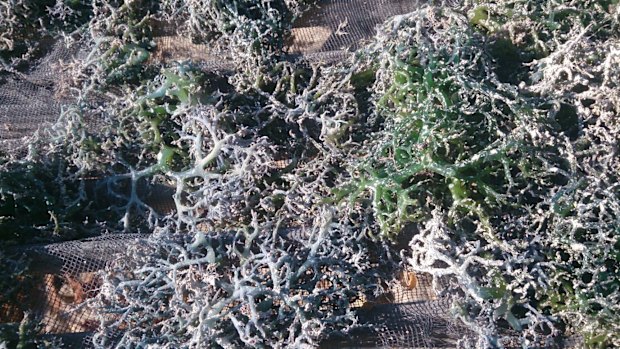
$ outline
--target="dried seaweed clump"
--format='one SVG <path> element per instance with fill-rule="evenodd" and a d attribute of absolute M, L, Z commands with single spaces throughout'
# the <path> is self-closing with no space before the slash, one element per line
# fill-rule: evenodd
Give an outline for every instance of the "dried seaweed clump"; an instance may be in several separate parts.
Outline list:
<path fill-rule="evenodd" d="M 571 336 L 582 336 L 587 346 L 618 345 L 617 313 L 620 281 L 617 266 L 620 191 L 618 187 L 618 99 L 617 82 L 618 8 L 615 2 L 505 2 L 465 4 L 455 9 L 429 7 L 388 21 L 381 29 L 376 40 L 361 54 L 371 71 L 375 71 L 373 119 L 380 125 L 360 153 L 365 159 L 354 164 L 353 179 L 337 193 L 352 205 L 364 205 L 373 217 L 380 238 L 397 238 L 404 228 L 416 231 L 404 255 L 415 270 L 439 277 L 452 276 L 456 282 L 442 291 L 456 296 L 459 314 L 480 336 L 477 346 L 508 346 L 517 337 L 529 346 L 558 347 L 565 345 Z"/>
<path fill-rule="evenodd" d="M 200 347 L 206 345 L 217 347 L 316 347 L 327 332 L 345 330 L 356 323 L 356 317 L 350 306 L 377 283 L 368 260 L 356 258 L 368 252 L 349 226 L 334 223 L 330 212 L 321 212 L 324 216 L 313 227 L 283 230 L 274 222 L 258 223 L 258 217 L 249 225 L 241 230 L 218 233 L 196 233 L 193 238 L 176 234 L 159 235 L 146 250 L 143 245 L 136 253 L 138 266 L 122 274 L 110 274 L 98 299 L 115 315 L 108 316 L 94 342 L 102 347 L 115 337 L 114 329 L 123 329 L 118 345 L 130 345 L 137 342 L 165 347 Z"/>
<path fill-rule="evenodd" d="M 148 43 L 149 27 L 143 20 L 136 25 L 136 37 L 129 32 L 119 40 L 96 40 L 89 56 L 95 57 L 107 41 L 111 55 L 71 67 L 81 92 L 79 108 L 66 109 L 61 121 L 70 126 L 65 133 L 75 154 L 71 161 L 82 171 L 98 178 L 97 187 L 113 199 L 109 209 L 123 231 L 155 231 L 153 238 L 132 252 L 133 263 L 118 265 L 106 274 L 100 295 L 90 303 L 101 315 L 101 325 L 93 340 L 96 345 L 155 345 L 165 347 L 200 347 L 208 345 L 234 348 L 264 346 L 298 347 L 316 345 L 333 330 L 346 330 L 357 323 L 353 304 L 380 291 L 379 278 L 392 263 L 384 260 L 379 268 L 367 256 L 372 252 L 379 260 L 385 251 L 363 239 L 368 230 L 325 202 L 345 166 L 346 150 L 356 145 L 347 136 L 360 110 L 350 82 L 351 67 L 323 67 L 305 62 L 276 61 L 280 36 L 273 37 L 269 43 L 259 42 L 262 51 L 238 51 L 232 47 L 236 69 L 226 77 L 204 72 L 191 62 L 158 66 L 148 64 L 148 47 L 135 43 Z M 169 213 L 157 211 L 140 193 L 140 187 L 155 188 L 159 185 L 171 188 L 175 208 Z M 273 28 L 255 22 L 250 28 L 260 28 L 268 37 Z M 95 116 L 101 121 L 99 128 L 89 127 L 86 120 Z M 115 10 L 118 16 L 131 16 L 131 7 Z M 247 35 L 234 30 L 220 35 Z M 101 17 L 100 28 L 112 19 Z"/>
<path fill-rule="evenodd" d="M 227 347 L 280 346 L 284 347 L 313 346 L 333 330 L 346 330 L 356 323 L 353 304 L 380 291 L 379 277 L 387 272 L 391 263 L 385 260 L 378 269 L 367 256 L 371 253 L 380 257 L 384 252 L 364 239 L 368 230 L 324 202 L 345 166 L 345 150 L 355 145 L 344 135 L 359 112 L 350 82 L 350 69 L 341 67 L 330 68 L 283 62 L 270 67 L 263 83 L 258 85 L 243 83 L 241 92 L 228 82 L 205 76 L 187 66 L 166 69 L 162 75 L 108 109 L 110 126 L 97 142 L 109 148 L 93 148 L 98 158 L 115 166 L 103 166 L 108 174 L 103 182 L 125 203 L 120 209 L 124 229 L 132 229 L 132 216 L 141 211 L 156 234 L 149 243 L 150 249 L 137 249 L 134 254 L 137 265 L 120 266 L 106 278 L 102 293 L 92 305 L 118 316 L 103 316 L 101 330 L 94 340 L 101 345 L 119 336 L 108 329 L 122 329 L 119 343 L 156 343 L 163 346 L 199 347 L 205 343 Z M 136 189 L 141 181 L 167 183 L 174 187 L 175 211 L 169 215 L 158 214 L 136 195 L 123 196 L 123 182 Z M 249 78 L 238 72 L 230 81 Z"/>

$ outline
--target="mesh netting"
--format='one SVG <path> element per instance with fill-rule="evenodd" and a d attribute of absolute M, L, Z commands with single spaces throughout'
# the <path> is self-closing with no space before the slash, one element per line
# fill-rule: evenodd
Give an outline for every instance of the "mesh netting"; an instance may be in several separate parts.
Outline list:
<path fill-rule="evenodd" d="M 50 127 L 59 117 L 63 100 L 57 89 L 58 78 L 61 73 L 53 68 L 61 60 L 69 60 L 73 55 L 60 43 L 55 44 L 51 43 L 50 53 L 35 63 L 33 68 L 26 73 L 21 73 L 16 71 L 2 74 L 2 91 L 0 95 L 0 116 L 3 127 L 0 133 L 1 146 L 3 151 L 11 151 L 24 146 L 23 137 L 33 134 L 41 127 Z"/>

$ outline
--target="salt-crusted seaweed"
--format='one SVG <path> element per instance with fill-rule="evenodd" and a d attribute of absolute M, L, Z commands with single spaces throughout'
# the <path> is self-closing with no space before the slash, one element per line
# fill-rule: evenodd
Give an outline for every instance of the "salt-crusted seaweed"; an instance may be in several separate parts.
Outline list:
<path fill-rule="evenodd" d="M 620 161 L 618 152 L 620 97 L 620 7 L 616 1 L 465 1 L 459 4 L 432 2 L 412 13 L 392 18 L 379 28 L 376 37 L 349 60 L 331 66 L 284 58 L 284 44 L 294 19 L 311 4 L 304 1 L 222 1 L 168 0 L 157 2 L 138 1 L 0 2 L 3 74 L 20 74 L 39 52 L 42 37 L 59 39 L 78 53 L 58 66 L 64 72 L 58 93 L 73 102 L 64 108 L 57 124 L 32 136 L 22 157 L 7 155 L 0 165 L 0 210 L 3 241 L 18 240 L 13 232 L 20 230 L 23 240 L 57 240 L 89 235 L 104 230 L 152 232 L 152 236 L 126 251 L 132 256 L 102 273 L 101 293 L 85 303 L 100 314 L 100 327 L 92 339 L 96 346 L 194 348 L 205 347 L 314 347 L 330 334 L 357 329 L 359 304 L 378 295 L 399 265 L 434 276 L 436 290 L 453 302 L 453 314 L 477 336 L 465 336 L 458 345 L 481 347 L 562 347 L 576 337 L 589 347 L 619 346 L 619 340 Z M 166 22 L 198 44 L 207 44 L 232 63 L 226 72 L 209 72 L 198 62 L 154 63 L 155 33 Z M 160 211 L 142 193 L 157 186 L 169 188 L 173 210 Z M 47 17 L 34 32 L 24 29 L 30 15 L 45 13 Z M 402 246 L 403 230 L 409 231 L 410 241 Z"/>

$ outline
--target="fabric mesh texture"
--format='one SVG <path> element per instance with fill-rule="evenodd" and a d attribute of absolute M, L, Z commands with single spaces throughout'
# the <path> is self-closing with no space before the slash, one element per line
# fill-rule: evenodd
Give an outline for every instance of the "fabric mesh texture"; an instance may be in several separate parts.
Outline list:
<path fill-rule="evenodd" d="M 7 151 L 14 151 L 21 146 L 22 137 L 31 135 L 41 127 L 48 127 L 59 118 L 63 99 L 57 93 L 56 87 L 58 72 L 54 68 L 59 61 L 69 59 L 72 54 L 60 43 L 51 43 L 50 53 L 42 58 L 26 73 L 17 72 L 0 74 L 0 125 L 0 150 Z"/>

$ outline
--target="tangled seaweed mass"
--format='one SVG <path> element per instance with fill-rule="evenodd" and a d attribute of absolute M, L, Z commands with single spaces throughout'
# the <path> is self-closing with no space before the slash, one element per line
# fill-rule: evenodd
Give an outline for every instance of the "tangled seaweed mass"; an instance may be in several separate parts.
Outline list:
<path fill-rule="evenodd" d="M 4 245 L 70 240 L 104 231 L 153 233 L 142 245 L 129 248 L 130 262 L 120 261 L 102 275 L 101 293 L 84 304 L 99 312 L 99 329 L 92 339 L 96 346 L 180 348 L 223 347 L 314 347 L 332 333 L 345 333 L 359 327 L 354 303 L 377 296 L 395 271 L 405 266 L 434 278 L 437 294 L 451 300 L 453 315 L 473 333 L 456 343 L 461 347 L 506 347 L 515 342 L 524 347 L 562 347 L 567 338 L 579 338 L 587 348 L 620 347 L 620 6 L 617 0 L 512 0 L 447 2 L 429 1 L 411 13 L 393 17 L 379 27 L 376 36 L 347 60 L 329 65 L 286 56 L 285 45 L 295 19 L 314 5 L 311 1 L 282 0 L 40 1 L 0 1 L 0 53 L 2 74 L 20 74 L 55 41 L 76 54 L 61 63 L 63 78 L 59 93 L 67 102 L 55 126 L 32 135 L 23 151 L 2 155 L 0 167 L 0 233 Z M 158 43 L 152 38 L 164 23 L 172 24 L 176 33 L 210 49 L 208 54 L 229 54 L 230 67 L 217 73 L 196 62 L 162 63 L 153 59 Z M 174 203 L 171 212 L 163 213 L 139 194 L 142 189 L 167 187 Z M 3 275 L 0 284 L 7 295 L 24 270 L 11 260 L 13 274 Z"/>

